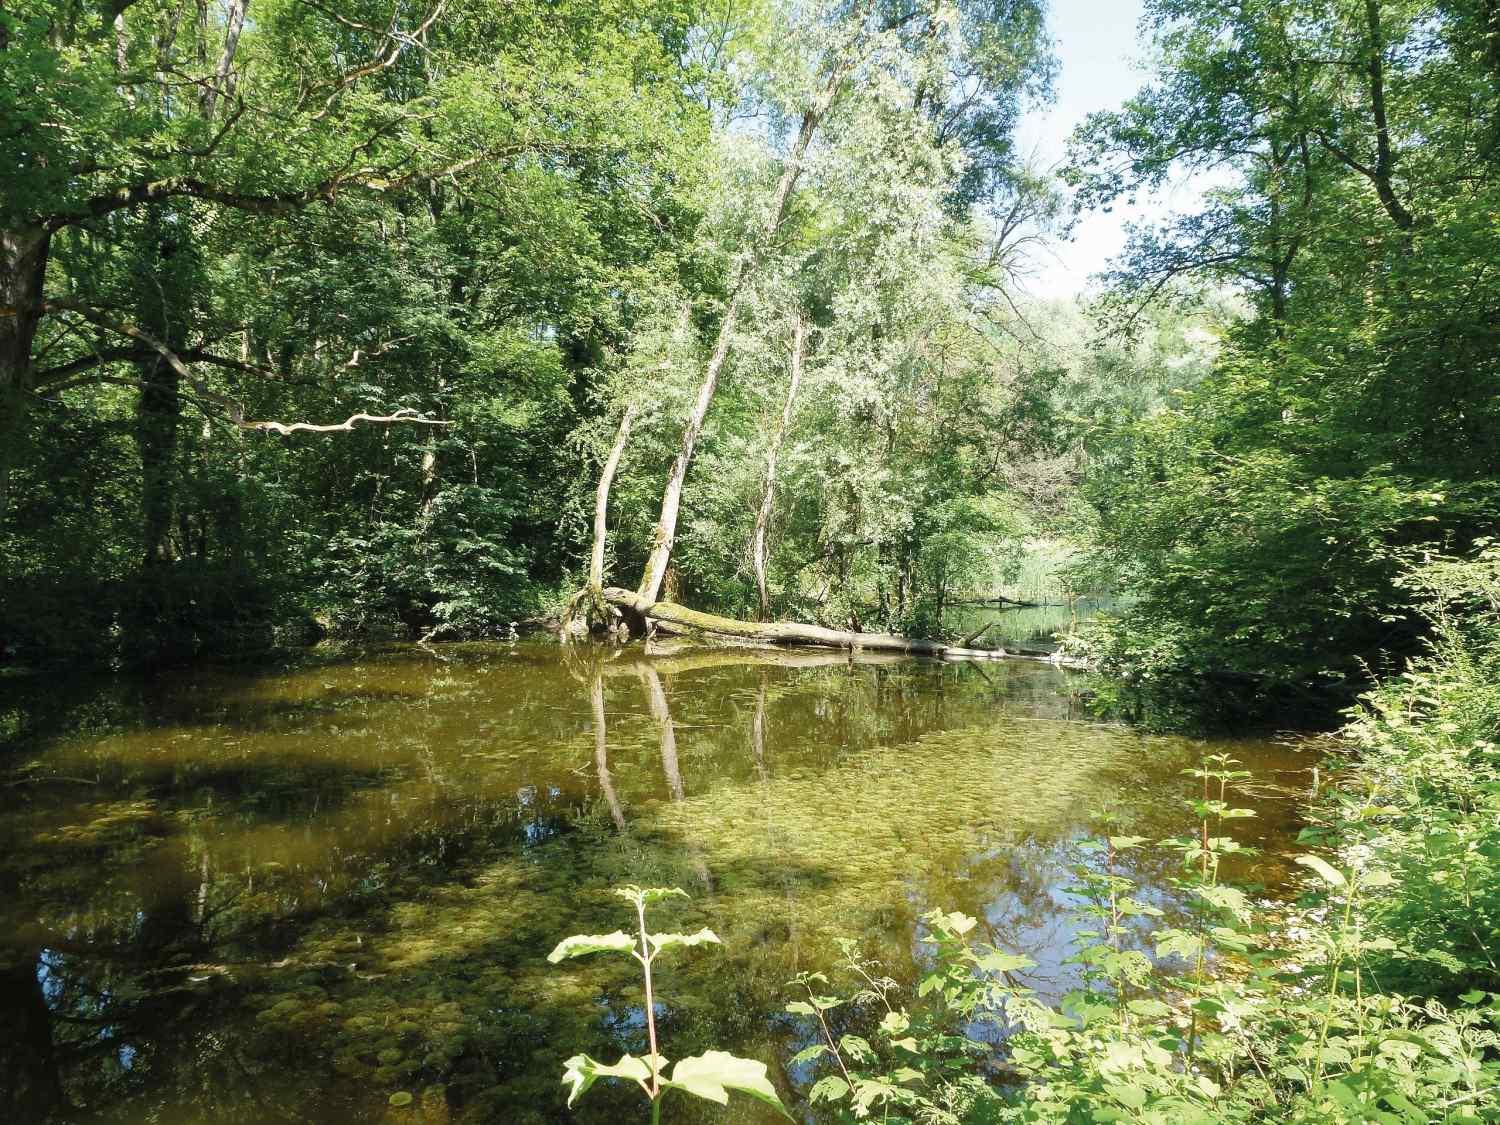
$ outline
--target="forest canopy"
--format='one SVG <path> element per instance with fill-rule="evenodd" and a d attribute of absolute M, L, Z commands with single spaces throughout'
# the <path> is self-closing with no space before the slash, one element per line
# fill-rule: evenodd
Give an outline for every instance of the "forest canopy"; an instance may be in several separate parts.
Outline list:
<path fill-rule="evenodd" d="M 476 636 L 531 615 L 580 581 L 594 481 L 626 409 L 634 421 L 611 512 L 610 570 L 633 571 L 651 555 L 654 510 L 707 364 L 714 374 L 671 580 L 733 612 L 757 601 L 748 559 L 774 418 L 786 416 L 780 502 L 761 525 L 776 608 L 847 620 L 878 585 L 881 616 L 911 625 L 988 554 L 1017 518 L 1003 486 L 1010 463 L 1042 440 L 1047 372 L 1030 363 L 1005 307 L 1016 254 L 1057 212 L 1055 190 L 1021 165 L 1010 138 L 1022 106 L 1046 93 L 1052 72 L 1041 7 L 1031 3 L 859 5 L 795 11 L 757 4 L 542 5 L 285 3 L 176 6 L 141 2 L 119 6 L 30 3 L 4 11 L 0 367 L 0 560 L 8 579 L 0 631 L 10 652 L 154 660 L 264 640 L 274 625 Z M 795 403 L 785 393 L 796 325 L 805 383 Z"/>

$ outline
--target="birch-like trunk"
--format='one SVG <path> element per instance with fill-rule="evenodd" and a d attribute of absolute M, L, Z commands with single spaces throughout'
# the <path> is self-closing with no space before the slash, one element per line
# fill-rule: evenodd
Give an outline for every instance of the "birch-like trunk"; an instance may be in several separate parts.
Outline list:
<path fill-rule="evenodd" d="M 684 481 L 722 370 L 729 354 L 740 311 L 743 288 L 754 276 L 784 218 L 810 145 L 847 72 L 848 59 L 833 67 L 824 88 L 813 106 L 804 112 L 796 138 L 789 153 L 757 241 L 743 261 L 730 288 L 727 307 L 692 410 L 684 428 L 681 449 L 674 462 L 666 484 L 652 548 L 637 592 L 649 602 L 658 599 L 672 552 Z"/>
<path fill-rule="evenodd" d="M 202 93 L 200 107 L 204 116 L 211 119 L 215 112 L 217 99 L 221 96 L 228 97 L 233 93 L 234 85 L 232 70 L 248 7 L 248 0 L 230 0 L 223 50 L 217 64 L 214 79 Z"/>
<path fill-rule="evenodd" d="M 607 528 L 608 499 L 621 457 L 627 444 L 636 407 L 629 403 L 622 414 L 613 446 L 602 468 L 597 488 L 593 530 L 593 542 L 588 581 L 590 593 L 596 597 L 602 588 Z"/>
<path fill-rule="evenodd" d="M 780 420 L 767 453 L 766 469 L 761 498 L 757 511 L 752 537 L 751 550 L 752 565 L 758 593 L 760 620 L 769 619 L 770 609 L 766 574 L 767 558 L 767 529 L 773 509 L 777 466 L 780 451 L 790 424 L 796 396 L 800 385 L 806 336 L 806 325 L 799 312 L 794 321 L 788 388 Z"/>

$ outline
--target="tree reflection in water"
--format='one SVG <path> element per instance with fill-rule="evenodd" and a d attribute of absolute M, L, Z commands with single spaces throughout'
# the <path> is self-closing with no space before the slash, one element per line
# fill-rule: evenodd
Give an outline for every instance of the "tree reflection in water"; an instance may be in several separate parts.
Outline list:
<path fill-rule="evenodd" d="M 584 964 L 553 974 L 542 959 L 561 934 L 613 928 L 609 886 L 629 881 L 692 887 L 694 897 L 664 927 L 712 926 L 726 942 L 722 958 L 683 958 L 663 1019 L 683 1051 L 707 1043 L 777 1064 L 796 1049 L 779 1014 L 787 976 L 834 961 L 836 936 L 853 935 L 903 985 L 916 975 L 917 915 L 936 904 L 983 918 L 991 940 L 1037 958 L 1040 987 L 1064 987 L 1069 843 L 1090 829 L 1093 810 L 1112 803 L 1136 835 L 1166 835 L 1178 829 L 1178 772 L 1203 746 L 1077 721 L 1069 675 L 1035 663 L 961 666 L 826 653 L 602 650 L 527 644 L 447 647 L 442 662 L 413 647 L 364 651 L 273 673 L 206 671 L 163 681 L 145 698 L 116 681 L 85 703 L 29 688 L 27 741 L 9 754 L 12 800 L 1 812 L 0 1088 L 8 1120 L 356 1121 L 382 1117 L 390 1093 L 406 1090 L 424 1120 L 550 1119 L 560 1108 L 557 1062 L 571 1052 L 639 1049 L 640 1015 L 628 967 Z M 1266 743 L 1232 747 L 1269 786 L 1259 830 L 1273 841 L 1287 831 L 1288 804 L 1274 799 L 1276 782 L 1302 789 L 1294 754 Z M 1167 903 L 1166 870 L 1138 853 L 1136 877 Z M 626 1110 L 604 1095 L 581 1115 L 602 1122 Z"/>

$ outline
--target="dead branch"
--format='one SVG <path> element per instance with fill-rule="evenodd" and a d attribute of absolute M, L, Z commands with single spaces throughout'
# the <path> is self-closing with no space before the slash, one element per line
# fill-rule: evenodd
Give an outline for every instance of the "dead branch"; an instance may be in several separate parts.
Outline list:
<path fill-rule="evenodd" d="M 279 433 L 285 436 L 295 432 L 331 433 L 352 431 L 357 423 L 378 424 L 407 423 L 438 426 L 452 426 L 451 420 L 430 419 L 411 408 L 402 408 L 383 416 L 360 411 L 339 424 L 319 424 L 307 422 L 247 421 L 242 403 L 212 390 L 192 372 L 181 355 L 135 325 L 113 319 L 103 312 L 70 300 L 60 299 L 46 302 L 41 307 L 42 313 L 70 312 L 106 330 L 135 341 L 156 354 L 190 385 L 199 398 L 221 410 L 238 429 Z M 209 362 L 218 362 L 217 357 L 211 357 Z"/>
<path fill-rule="evenodd" d="M 353 415 L 342 423 L 332 424 L 318 424 L 303 422 L 286 423 L 274 421 L 236 421 L 237 427 L 247 430 L 269 431 L 287 435 L 296 432 L 306 432 L 323 433 L 352 431 L 357 423 L 388 424 L 402 422 L 438 426 L 449 426 L 455 424 L 450 420 L 431 419 L 410 408 L 402 408 L 389 415 L 374 415 L 362 412 Z"/>

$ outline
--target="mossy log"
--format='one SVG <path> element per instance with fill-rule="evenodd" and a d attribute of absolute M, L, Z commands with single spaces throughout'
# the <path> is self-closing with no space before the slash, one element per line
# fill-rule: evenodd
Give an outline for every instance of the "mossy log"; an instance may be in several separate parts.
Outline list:
<path fill-rule="evenodd" d="M 1012 655 L 1000 650 L 974 649 L 932 640 L 913 639 L 893 634 L 842 631 L 799 622 L 750 622 L 695 610 L 667 601 L 652 601 L 635 592 L 616 587 L 607 587 L 602 592 L 604 600 L 663 632 L 695 636 L 728 644 L 771 647 L 796 646 L 846 650 L 857 652 L 892 653 L 962 660 L 1006 659 Z"/>

